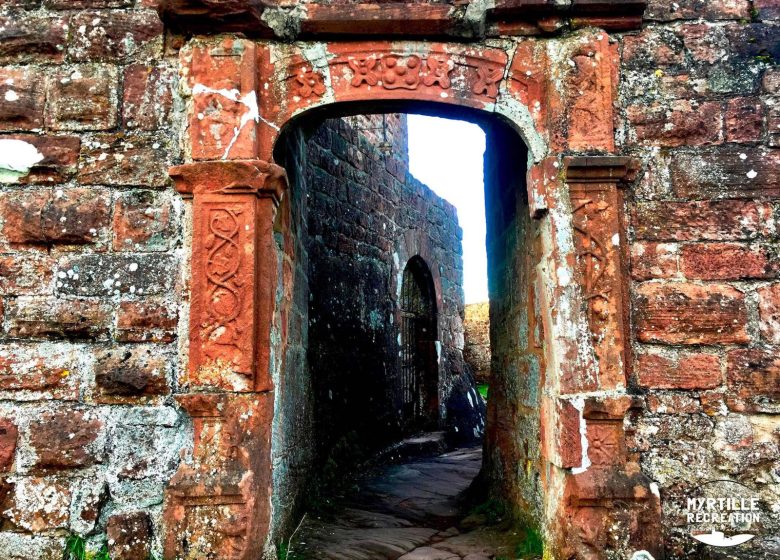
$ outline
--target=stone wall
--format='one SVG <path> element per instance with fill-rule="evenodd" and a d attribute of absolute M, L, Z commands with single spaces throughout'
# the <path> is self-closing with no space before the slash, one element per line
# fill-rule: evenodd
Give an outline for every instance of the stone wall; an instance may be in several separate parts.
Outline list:
<path fill-rule="evenodd" d="M 490 333 L 489 302 L 465 304 L 464 327 L 464 346 L 463 353 L 465 362 L 469 365 L 475 378 L 478 383 L 489 383 L 491 355 L 490 342 Z"/>
<path fill-rule="evenodd" d="M 211 154 L 196 143 L 179 141 L 202 119 L 212 140 L 227 100 L 213 101 L 187 125 L 177 82 L 183 38 L 162 25 L 152 0 L 5 0 L 0 3 L 0 168 L 0 296 L 2 300 L 0 387 L 1 550 L 10 558 L 59 558 L 66 531 L 103 533 L 105 527 L 146 526 L 159 549 L 163 490 L 180 462 L 179 451 L 193 446 L 191 421 L 177 406 L 173 394 L 186 392 L 190 214 L 167 180 L 168 165 Z M 210 33 L 255 25 L 268 37 L 274 31 L 312 35 L 368 28 L 381 35 L 472 38 L 520 35 L 574 73 L 553 76 L 563 93 L 581 101 L 572 124 L 549 130 L 550 153 L 601 152 L 639 157 L 639 180 L 625 192 L 630 278 L 628 390 L 637 400 L 628 421 L 628 448 L 658 489 L 663 507 L 667 558 L 703 557 L 676 515 L 680 497 L 712 477 L 739 480 L 773 500 L 778 491 L 779 286 L 777 260 L 778 174 L 778 10 L 773 0 L 649 1 L 642 24 L 635 9 L 641 1 L 582 20 L 581 2 L 555 3 L 552 15 L 535 2 L 540 18 L 506 2 L 464 10 L 445 3 L 394 12 L 394 6 L 357 20 L 349 7 L 321 5 L 286 17 L 264 17 L 274 30 L 242 16 L 203 18 L 203 12 L 241 2 L 204 2 L 187 17 L 209 22 L 199 30 Z M 605 126 L 590 107 L 588 60 L 614 56 L 617 121 Z M 288 264 L 278 301 L 306 292 L 302 247 L 278 233 L 279 262 Z M 296 433 L 305 433 L 309 418 L 290 409 L 275 418 L 275 451 L 283 466 Z M 531 471 L 512 469 L 527 453 L 507 438 L 504 481 L 515 487 L 525 483 Z M 296 312 L 277 318 L 274 337 L 306 324 L 307 303 L 295 300 Z M 299 344 L 275 369 L 276 379 L 294 380 L 282 371 L 303 367 L 305 344 Z M 578 49 L 603 31 L 574 29 L 585 24 L 605 27 L 612 44 L 598 51 Z M 491 104 L 500 90 L 485 72 L 474 96 Z M 562 114 L 559 106 L 543 105 L 532 116 Z M 289 196 L 280 218 L 293 220 L 296 210 Z M 226 145 L 214 141 L 214 160 L 225 156 Z M 307 393 L 304 383 L 289 387 L 289 396 Z M 191 1 L 165 1 L 169 13 Z M 594 149 L 586 137 L 595 127 L 600 137 Z M 520 52 L 519 42 L 506 40 L 507 51 Z M 575 432 L 589 421 L 578 411 Z M 527 95 L 536 95 L 537 82 L 529 79 Z M 758 538 L 751 546 L 770 548 L 772 543 Z M 538 141 L 531 148 L 538 155 L 547 147 Z M 223 123 L 233 138 L 233 121 Z M 118 544 L 111 557 L 122 558 Z"/>
<path fill-rule="evenodd" d="M 441 425 L 445 425 L 448 392 L 462 371 L 462 287 L 461 234 L 455 209 L 408 173 L 406 115 L 360 116 L 301 123 L 288 133 L 279 157 L 285 159 L 291 184 L 289 199 L 279 214 L 292 225 L 279 250 L 282 261 L 294 253 L 285 295 L 291 302 L 283 360 L 278 376 L 273 444 L 274 486 L 273 534 L 282 536 L 294 529 L 298 511 L 335 488 L 348 473 L 378 449 L 402 437 L 396 379 L 399 373 L 399 281 L 407 260 L 419 251 L 435 271 L 438 305 L 439 338 L 441 342 L 440 379 Z"/>
<path fill-rule="evenodd" d="M 160 545 L 163 491 L 180 462 L 179 452 L 192 444 L 191 424 L 174 403 L 173 395 L 183 389 L 178 380 L 184 355 L 178 343 L 187 322 L 187 261 L 183 238 L 183 203 L 168 184 L 167 167 L 180 159 L 176 85 L 178 68 L 176 41 L 166 36 L 153 2 L 111 1 L 0 1 L 0 163 L 3 186 L 0 190 L 0 412 L 2 423 L 0 434 L 0 550 L 5 558 L 61 558 L 65 535 L 70 531 L 85 535 L 109 532 L 115 540 L 110 546 L 111 558 L 146 557 L 149 538 Z M 141 545 L 128 544 L 122 527 L 137 531 Z"/>
<path fill-rule="evenodd" d="M 432 271 L 437 299 L 439 349 L 439 422 L 430 427 L 444 426 L 447 399 L 451 386 L 462 371 L 462 286 L 461 233 L 455 208 L 412 177 L 406 169 L 406 115 L 388 115 L 388 127 L 397 139 L 398 159 L 394 153 L 383 154 L 363 130 L 381 127 L 382 117 L 329 120 L 314 133 L 307 144 L 308 242 L 310 273 L 309 359 L 315 392 L 317 437 L 321 450 L 340 450 L 341 457 L 331 457 L 336 463 L 364 458 L 373 450 L 400 437 L 402 430 L 400 391 L 396 385 L 400 377 L 400 280 L 408 259 L 419 253 Z"/>
<path fill-rule="evenodd" d="M 645 173 L 629 195 L 634 353 L 631 387 L 646 397 L 647 407 L 637 420 L 635 446 L 645 473 L 660 485 L 667 530 L 667 551 L 673 558 L 704 553 L 674 520 L 686 498 L 704 481 L 725 478 L 744 482 L 771 503 L 777 503 L 780 448 L 780 385 L 778 311 L 778 198 L 780 194 L 777 105 L 780 93 L 778 8 L 775 2 L 652 2 L 643 31 L 622 38 L 620 105 L 624 116 L 616 137 L 625 149 L 643 158 Z M 778 552 L 778 543 L 765 538 L 754 544 L 759 550 L 734 549 L 750 558 Z M 780 532 L 777 516 L 764 526 L 764 537 Z"/>

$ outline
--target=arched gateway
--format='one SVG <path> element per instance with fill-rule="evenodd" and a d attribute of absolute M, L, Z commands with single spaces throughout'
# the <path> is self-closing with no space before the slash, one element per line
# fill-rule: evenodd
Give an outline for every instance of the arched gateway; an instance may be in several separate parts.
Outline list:
<path fill-rule="evenodd" d="M 625 280 L 623 266 L 622 186 L 632 179 L 633 160 L 614 153 L 615 46 L 605 30 L 589 28 L 564 38 L 543 39 L 509 38 L 463 42 L 405 41 L 365 41 L 339 40 L 340 28 L 324 23 L 308 27 L 308 38 L 329 37 L 327 42 L 282 43 L 269 40 L 197 36 L 182 50 L 181 69 L 189 104 L 186 137 L 190 162 L 170 170 L 178 191 L 191 198 L 192 240 L 188 393 L 176 398 L 193 419 L 195 438 L 191 460 L 184 462 L 167 489 L 165 558 L 256 559 L 269 546 L 275 521 L 272 427 L 275 413 L 275 390 L 282 378 L 290 315 L 294 313 L 291 291 L 295 267 L 295 248 L 285 196 L 286 171 L 274 162 L 274 149 L 281 132 L 300 115 L 313 110 L 339 112 L 345 103 L 359 103 L 374 110 L 449 111 L 467 108 L 509 125 L 528 147 L 526 218 L 535 222 L 534 260 L 527 270 L 527 288 L 536 310 L 527 320 L 538 335 L 535 352 L 540 356 L 533 394 L 539 458 L 511 469 L 518 475 L 501 483 L 542 529 L 551 558 L 599 558 L 611 551 L 649 550 L 660 558 L 659 503 L 628 447 L 622 421 L 636 404 L 626 392 Z M 634 19 L 596 15 L 589 21 L 587 7 L 580 7 L 580 17 L 595 24 L 631 26 Z M 197 20 L 182 2 L 170 2 L 168 16 L 184 25 Z M 508 444 L 504 433 L 488 433 L 487 455 Z M 386 29 L 404 30 L 403 15 L 394 14 L 401 23 Z"/>

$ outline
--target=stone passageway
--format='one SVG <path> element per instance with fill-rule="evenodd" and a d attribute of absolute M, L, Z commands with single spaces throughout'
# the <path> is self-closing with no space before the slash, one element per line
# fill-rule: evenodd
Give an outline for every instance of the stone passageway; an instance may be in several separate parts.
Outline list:
<path fill-rule="evenodd" d="M 470 484 L 479 471 L 482 459 L 482 448 L 473 447 L 455 450 L 424 459 L 413 459 L 403 463 L 383 466 L 357 482 L 356 489 L 339 503 L 335 514 L 326 519 L 306 518 L 295 535 L 287 560 L 473 560 L 514 559 L 519 539 L 519 535 L 487 527 L 475 527 L 467 513 L 460 505 L 459 496 Z"/>

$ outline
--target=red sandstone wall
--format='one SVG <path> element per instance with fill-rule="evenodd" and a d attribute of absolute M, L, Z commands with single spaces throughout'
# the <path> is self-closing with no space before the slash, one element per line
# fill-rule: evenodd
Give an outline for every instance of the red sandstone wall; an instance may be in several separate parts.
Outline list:
<path fill-rule="evenodd" d="M 102 504 L 110 527 L 137 523 L 159 539 L 161 491 L 179 463 L 178 450 L 191 444 L 187 423 L 172 402 L 185 356 L 180 334 L 187 324 L 187 254 L 182 231 L 190 221 L 165 177 L 168 165 L 182 160 L 175 80 L 180 37 L 164 32 L 151 0 L 3 0 L 0 4 L 0 141 L 21 140 L 44 156 L 29 172 L 3 168 L 0 198 L 0 290 L 2 317 L 0 336 L 0 472 L 1 551 L 11 558 L 60 558 L 65 531 L 98 532 L 97 505 Z M 765 495 L 777 490 L 780 383 L 777 244 L 778 188 L 778 8 L 773 0 L 651 0 L 642 32 L 610 31 L 620 49 L 617 145 L 621 153 L 638 155 L 643 163 L 640 181 L 628 197 L 630 245 L 633 369 L 629 388 L 644 398 L 645 410 L 636 421 L 632 448 L 641 454 L 642 470 L 658 484 L 664 505 L 669 557 L 700 557 L 675 520 L 673 501 L 708 478 L 729 477 L 758 488 Z M 508 27 L 493 19 L 488 32 L 555 33 L 559 23 Z M 438 33 L 451 28 L 437 10 L 437 20 L 424 13 L 412 33 L 436 24 Z M 14 154 L 16 165 L 26 145 L 3 143 L 0 155 Z M 121 543 L 111 552 L 120 559 Z"/>
<path fill-rule="evenodd" d="M 634 447 L 641 453 L 643 471 L 660 486 L 667 523 L 667 552 L 673 557 L 701 554 L 684 528 L 669 524 L 685 495 L 706 480 L 729 478 L 747 483 L 765 497 L 776 502 L 777 482 L 760 473 L 778 472 L 780 452 L 780 361 L 780 356 L 777 206 L 780 189 L 777 96 L 780 91 L 780 73 L 775 67 L 778 55 L 778 8 L 775 2 L 655 2 L 650 3 L 647 24 L 642 31 L 622 38 L 620 107 L 624 117 L 616 136 L 623 148 L 644 159 L 644 175 L 630 194 L 628 209 L 630 213 L 634 364 L 631 386 L 646 397 L 647 408 L 637 421 Z M 738 551 L 746 557 L 764 557 L 772 545 L 764 540 L 758 551 Z M 769 520 L 764 535 L 778 534 L 780 522 Z"/>
<path fill-rule="evenodd" d="M 111 558 L 143 557 L 149 542 L 160 538 L 162 490 L 178 466 L 180 449 L 192 439 L 187 425 L 170 396 L 180 389 L 179 331 L 186 320 L 187 299 L 182 280 L 186 274 L 186 254 L 182 245 L 182 202 L 167 182 L 167 167 L 181 158 L 174 105 L 177 68 L 176 41 L 167 41 L 153 1 L 5 1 L 0 2 L 0 155 L 3 161 L 0 194 L 0 357 L 0 524 L 0 556 L 17 559 L 61 558 L 66 533 L 111 533 Z M 10 173 L 9 164 L 22 165 L 25 149 L 39 160 L 28 173 Z M 133 527 L 140 537 L 134 552 L 124 548 L 129 535 L 116 530 Z"/>

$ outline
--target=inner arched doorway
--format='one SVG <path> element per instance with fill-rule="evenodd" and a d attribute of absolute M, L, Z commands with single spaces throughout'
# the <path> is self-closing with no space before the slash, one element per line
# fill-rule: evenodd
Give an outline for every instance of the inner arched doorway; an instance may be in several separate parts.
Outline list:
<path fill-rule="evenodd" d="M 401 365 L 397 388 L 400 398 L 404 431 L 412 432 L 418 429 L 435 427 L 438 417 L 438 386 L 437 345 L 438 341 L 436 299 L 430 271 L 425 261 L 418 255 L 408 261 L 403 273 L 400 307 L 401 321 Z"/>

